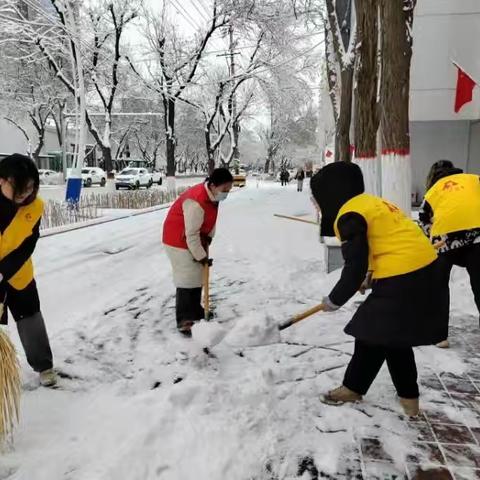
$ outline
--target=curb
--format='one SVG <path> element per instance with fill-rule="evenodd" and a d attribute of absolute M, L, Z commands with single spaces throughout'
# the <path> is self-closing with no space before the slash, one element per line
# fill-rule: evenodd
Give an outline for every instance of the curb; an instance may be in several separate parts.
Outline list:
<path fill-rule="evenodd" d="M 112 217 L 100 218 L 84 222 L 80 222 L 64 226 L 47 229 L 40 232 L 40 238 L 44 238 L 61 234 L 68 233 L 73 231 L 105 224 L 108 223 L 150 213 L 163 210 L 169 208 L 172 204 L 172 202 L 148 208 L 140 210 L 136 210 L 130 213 L 124 215 Z"/>

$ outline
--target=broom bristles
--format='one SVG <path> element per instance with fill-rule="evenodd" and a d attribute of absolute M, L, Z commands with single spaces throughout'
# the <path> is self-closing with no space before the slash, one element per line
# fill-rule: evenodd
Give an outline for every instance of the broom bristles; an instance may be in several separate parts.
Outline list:
<path fill-rule="evenodd" d="M 20 369 L 15 349 L 7 334 L 0 328 L 0 445 L 10 438 L 13 433 L 14 428 L 19 418 L 19 408 L 21 388 Z"/>

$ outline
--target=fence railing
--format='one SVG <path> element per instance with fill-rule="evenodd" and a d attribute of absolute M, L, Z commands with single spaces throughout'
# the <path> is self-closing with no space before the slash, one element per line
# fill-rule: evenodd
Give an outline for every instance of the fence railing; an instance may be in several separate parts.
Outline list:
<path fill-rule="evenodd" d="M 91 203 L 89 199 L 87 201 L 83 200 L 75 207 L 71 207 L 67 203 L 58 201 L 50 200 L 45 203 L 44 211 L 41 224 L 41 230 L 59 227 L 70 224 L 82 222 L 93 219 L 98 218 L 99 214 L 98 209 L 95 204 Z"/>
<path fill-rule="evenodd" d="M 169 203 L 175 200 L 187 188 L 178 188 L 175 193 L 157 189 L 153 190 L 126 192 L 113 192 L 101 194 L 92 194 L 87 197 L 81 199 L 77 206 L 73 206 L 66 203 L 53 200 L 46 201 L 41 226 L 42 230 L 59 227 L 66 225 L 82 222 L 99 218 L 102 214 L 101 210 L 108 209 L 117 209 L 136 210 L 145 209 Z"/>
<path fill-rule="evenodd" d="M 107 209 L 141 209 L 148 208 L 172 202 L 180 194 L 186 189 L 181 187 L 174 192 L 170 192 L 166 190 L 156 189 L 141 191 L 134 191 L 94 194 L 90 195 L 89 198 L 98 208 Z"/>

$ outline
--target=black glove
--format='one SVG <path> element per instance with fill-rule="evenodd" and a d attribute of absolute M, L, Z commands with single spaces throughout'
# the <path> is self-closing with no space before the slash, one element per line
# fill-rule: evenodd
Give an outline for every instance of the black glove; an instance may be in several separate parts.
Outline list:
<path fill-rule="evenodd" d="M 205 266 L 206 265 L 208 265 L 210 268 L 213 264 L 213 259 L 206 257 L 205 257 L 197 262 L 200 263 Z"/>
<path fill-rule="evenodd" d="M 201 242 L 203 246 L 208 246 L 212 244 L 213 238 L 207 235 L 203 235 L 202 233 L 201 238 Z"/>

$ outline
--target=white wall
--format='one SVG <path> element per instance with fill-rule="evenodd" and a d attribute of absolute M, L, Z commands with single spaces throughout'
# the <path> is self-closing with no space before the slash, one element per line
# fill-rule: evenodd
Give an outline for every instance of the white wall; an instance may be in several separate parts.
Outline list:
<path fill-rule="evenodd" d="M 478 52 L 478 42 L 480 38 L 480 0 L 418 0 L 414 20 L 414 36 L 411 81 L 411 99 L 410 108 L 412 121 L 446 120 L 472 120 L 480 118 L 480 88 L 474 89 L 474 102 L 465 106 L 459 114 L 453 113 L 457 72 L 452 61 L 459 63 L 465 71 L 480 82 L 480 56 Z"/>
<path fill-rule="evenodd" d="M 19 153 L 26 154 L 28 145 L 24 135 L 14 126 L 9 122 L 8 122 L 2 117 L 0 117 L 0 153 Z"/>
<path fill-rule="evenodd" d="M 438 160 L 443 159 L 451 160 L 456 166 L 465 170 L 467 169 L 467 160 L 469 152 L 469 122 L 465 121 L 447 121 L 445 122 L 411 122 L 410 127 L 413 176 L 412 174 L 412 191 L 417 193 L 422 196 L 424 192 L 425 179 L 432 164 Z"/>
<path fill-rule="evenodd" d="M 472 173 L 476 173 L 480 174 L 480 122 L 472 122 L 470 132 L 470 146 L 468 166 L 468 171 Z"/>

